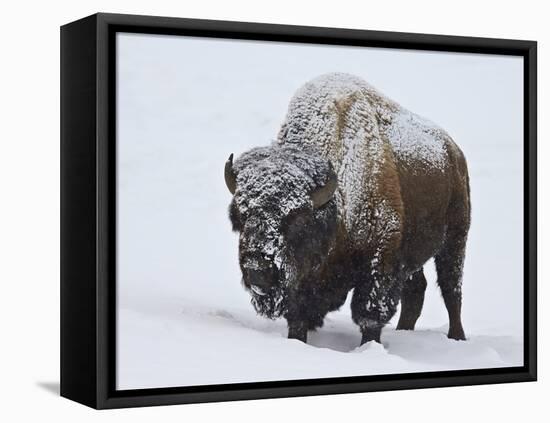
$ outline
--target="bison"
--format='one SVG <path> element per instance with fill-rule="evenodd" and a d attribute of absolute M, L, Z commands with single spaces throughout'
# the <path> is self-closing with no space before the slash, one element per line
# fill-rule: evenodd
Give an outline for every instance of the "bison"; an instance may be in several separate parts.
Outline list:
<path fill-rule="evenodd" d="M 362 333 L 361 344 L 372 340 L 380 342 L 381 329 L 393 316 L 401 300 L 401 312 L 397 329 L 413 330 L 422 309 L 426 284 L 423 267 L 430 258 L 434 258 L 440 288 L 449 317 L 448 338 L 465 340 L 461 317 L 461 286 L 466 243 L 470 222 L 469 178 L 464 154 L 445 131 L 429 121 L 409 111 L 386 97 L 360 78 L 348 74 L 334 73 L 317 77 L 300 88 L 291 100 L 286 118 L 275 141 L 270 146 L 254 148 L 243 154 L 234 162 L 232 153 L 224 168 L 225 183 L 233 196 L 229 209 L 229 215 L 233 230 L 239 233 L 239 260 L 244 286 L 251 294 L 251 301 L 257 313 L 272 319 L 282 317 L 288 322 L 288 337 L 307 342 L 307 331 L 321 327 L 326 314 L 342 306 L 349 291 L 353 290 L 351 305 L 352 317 Z"/>

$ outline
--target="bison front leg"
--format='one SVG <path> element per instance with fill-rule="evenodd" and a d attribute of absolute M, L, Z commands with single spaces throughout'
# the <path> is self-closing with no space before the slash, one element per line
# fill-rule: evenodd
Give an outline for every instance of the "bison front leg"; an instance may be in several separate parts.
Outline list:
<path fill-rule="evenodd" d="M 397 279 L 389 276 L 374 278 L 373 282 L 355 288 L 352 300 L 351 308 L 353 321 L 358 325 L 362 334 L 361 345 L 367 342 L 372 341 L 380 342 L 381 333 L 382 329 L 395 314 L 399 298 L 399 293 L 397 287 Z"/>
<path fill-rule="evenodd" d="M 311 301 L 310 297 L 307 293 L 300 290 L 291 291 L 288 301 L 289 302 L 287 311 L 284 317 L 287 321 L 288 327 L 288 339 L 296 339 L 306 343 L 307 341 L 307 335 L 308 327 L 306 310 L 308 310 L 308 306 Z"/>
<path fill-rule="evenodd" d="M 288 339 L 296 339 L 301 341 L 307 344 L 307 334 L 308 328 L 306 323 L 302 321 L 288 321 Z"/>

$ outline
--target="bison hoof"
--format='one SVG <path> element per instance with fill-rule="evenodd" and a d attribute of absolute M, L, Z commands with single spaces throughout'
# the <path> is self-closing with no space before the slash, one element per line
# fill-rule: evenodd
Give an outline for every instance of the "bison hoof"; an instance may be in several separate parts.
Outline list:
<path fill-rule="evenodd" d="M 289 326 L 288 334 L 288 338 L 291 339 L 296 339 L 305 343 L 307 343 L 307 328 L 303 325 L 298 325 L 294 326 Z"/>
<path fill-rule="evenodd" d="M 450 328 L 447 336 L 449 339 L 460 340 L 466 340 L 466 338 L 464 332 L 462 328 Z"/>
<path fill-rule="evenodd" d="M 380 341 L 382 327 L 372 327 L 374 328 L 369 328 L 363 331 L 362 334 L 361 345 L 362 345 L 368 342 L 373 341 L 380 343 L 381 343 L 381 339 Z"/>
<path fill-rule="evenodd" d="M 413 323 L 403 323 L 399 322 L 396 328 L 396 330 L 414 330 L 415 328 L 415 324 Z"/>

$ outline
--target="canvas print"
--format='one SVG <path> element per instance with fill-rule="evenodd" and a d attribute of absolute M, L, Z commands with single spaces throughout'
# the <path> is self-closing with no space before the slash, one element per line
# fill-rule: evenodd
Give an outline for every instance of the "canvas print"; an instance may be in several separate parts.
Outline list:
<path fill-rule="evenodd" d="M 116 286 L 116 389 L 156 388 L 523 366 L 523 61 L 522 57 L 143 34 L 118 33 L 116 40 L 117 263 Z"/>

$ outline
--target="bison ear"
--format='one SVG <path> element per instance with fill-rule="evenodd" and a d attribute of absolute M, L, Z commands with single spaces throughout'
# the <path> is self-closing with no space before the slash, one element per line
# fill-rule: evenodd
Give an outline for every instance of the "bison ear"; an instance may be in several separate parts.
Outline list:
<path fill-rule="evenodd" d="M 330 167 L 330 175 L 328 180 L 325 185 L 317 189 L 310 194 L 310 197 L 313 204 L 313 208 L 316 209 L 322 206 L 328 202 L 332 197 L 337 187 L 337 176 L 334 171 L 331 164 Z"/>
<path fill-rule="evenodd" d="M 233 152 L 229 157 L 225 164 L 224 174 L 225 180 L 227 187 L 231 194 L 234 194 L 236 189 L 236 176 L 235 172 L 233 168 Z"/>

